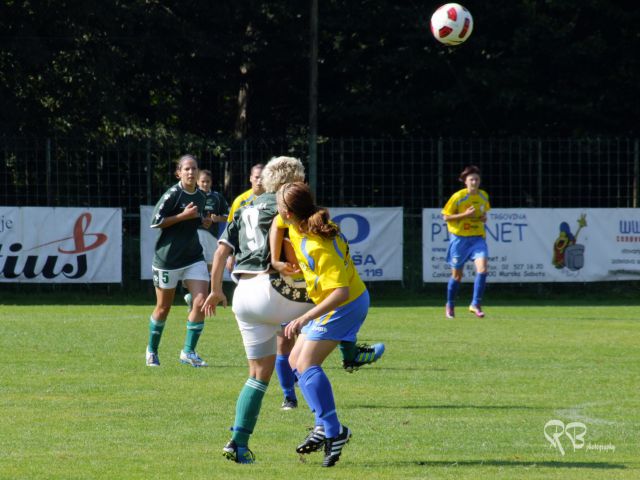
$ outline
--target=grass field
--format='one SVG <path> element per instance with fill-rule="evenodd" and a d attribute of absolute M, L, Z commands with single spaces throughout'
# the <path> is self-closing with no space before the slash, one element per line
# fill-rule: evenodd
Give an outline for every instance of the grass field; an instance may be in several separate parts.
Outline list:
<path fill-rule="evenodd" d="M 195 369 L 178 364 L 177 357 L 184 338 L 185 307 L 177 304 L 171 313 L 161 345 L 159 370 L 144 367 L 144 354 L 150 305 L 1 305 L 0 314 L 0 479 L 172 479 L 321 478 L 566 479 L 640 479 L 640 305 L 511 305 L 507 302 L 486 307 L 488 318 L 478 321 L 462 310 L 455 321 L 445 321 L 441 307 L 374 306 L 361 333 L 361 341 L 385 341 L 388 351 L 379 363 L 350 375 L 341 370 L 336 353 L 324 365 L 333 384 L 341 420 L 355 433 L 336 468 L 320 469 L 321 454 L 310 455 L 303 464 L 293 450 L 313 421 L 303 401 L 297 411 L 280 412 L 281 396 L 276 378 L 272 379 L 251 446 L 259 462 L 248 467 L 223 460 L 221 449 L 229 437 L 237 395 L 248 375 L 240 337 L 229 309 L 208 322 L 198 349 L 211 365 L 209 369 Z M 552 419 L 585 423 L 584 447 L 574 451 L 568 436 L 559 437 L 565 450 L 564 456 L 544 438 L 544 425 Z M 599 445 L 616 447 L 610 451 L 587 450 Z"/>

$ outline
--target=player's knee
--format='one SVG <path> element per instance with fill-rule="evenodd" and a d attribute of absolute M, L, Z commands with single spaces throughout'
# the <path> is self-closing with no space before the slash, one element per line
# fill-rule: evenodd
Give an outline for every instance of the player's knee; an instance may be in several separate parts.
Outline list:
<path fill-rule="evenodd" d="M 169 305 L 156 305 L 155 309 L 153 313 L 153 318 L 161 321 L 166 320 L 169 314 L 171 306 Z"/>

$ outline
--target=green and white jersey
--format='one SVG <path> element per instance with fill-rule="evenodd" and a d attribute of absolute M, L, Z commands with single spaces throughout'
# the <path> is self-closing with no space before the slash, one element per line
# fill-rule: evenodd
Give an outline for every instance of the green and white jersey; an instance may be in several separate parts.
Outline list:
<path fill-rule="evenodd" d="M 220 216 L 227 216 L 229 212 L 229 207 L 223 196 L 218 191 L 202 192 L 206 197 L 206 201 L 204 211 L 204 216 L 209 216 L 212 214 Z M 208 229 L 201 225 L 200 224 L 199 228 L 207 231 L 217 239 L 220 227 L 220 223 L 214 222 Z"/>
<path fill-rule="evenodd" d="M 190 202 L 197 206 L 200 217 L 179 222 L 169 227 L 161 229 L 161 233 L 155 245 L 155 253 L 153 261 L 153 267 L 163 270 L 175 270 L 183 268 L 204 260 L 202 249 L 197 232 L 197 228 L 201 225 L 206 199 L 205 193 L 197 189 L 192 193 L 185 191 L 179 182 L 164 193 L 156 205 L 153 214 L 151 228 L 159 228 L 165 218 L 177 215 L 183 211 Z"/>
<path fill-rule="evenodd" d="M 233 276 L 237 278 L 239 273 L 263 273 L 271 269 L 269 243 L 269 231 L 273 220 L 277 213 L 276 193 L 264 193 L 256 198 L 251 205 L 246 205 L 235 212 L 232 222 L 228 224 L 219 241 L 228 245 L 233 249 L 236 260 Z"/>

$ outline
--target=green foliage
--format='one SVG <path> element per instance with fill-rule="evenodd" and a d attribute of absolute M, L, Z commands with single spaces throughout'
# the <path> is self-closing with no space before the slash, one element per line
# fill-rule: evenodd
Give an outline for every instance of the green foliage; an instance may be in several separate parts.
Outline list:
<path fill-rule="evenodd" d="M 302 464 L 293 450 L 313 420 L 303 401 L 297 411 L 280 412 L 281 396 L 276 378 L 272 379 L 251 444 L 259 462 L 252 466 L 238 466 L 223 459 L 220 450 L 229 437 L 237 396 L 248 374 L 239 332 L 229 309 L 220 311 L 220 316 L 208 321 L 198 349 L 211 365 L 209 369 L 195 369 L 178 364 L 177 357 L 184 338 L 185 305 L 176 305 L 170 314 L 160 349 L 161 367 L 153 370 L 143 365 L 150 305 L 28 305 L 29 297 L 23 297 L 24 305 L 4 306 L 0 311 L 0 364 L 2 424 L 0 439 L 0 478 L 42 479 L 233 478 L 324 478 L 559 479 L 638 478 L 640 467 L 638 460 L 640 410 L 637 395 L 640 359 L 637 346 L 638 306 L 486 306 L 487 318 L 479 322 L 460 308 L 456 321 L 445 321 L 441 307 L 373 307 L 361 332 L 360 341 L 386 341 L 387 351 L 380 362 L 350 375 L 341 370 L 335 352 L 324 365 L 334 388 L 340 419 L 355 431 L 336 468 L 321 472 L 319 454 L 313 454 Z M 587 428 L 586 443 L 615 445 L 615 452 L 572 450 L 565 438 L 566 456 L 553 449 L 542 435 L 545 423 L 551 419 L 585 422 Z"/>
<path fill-rule="evenodd" d="M 186 134 L 227 139 L 239 134 L 251 137 L 305 135 L 308 115 L 309 2 L 287 0 L 228 2 L 110 1 L 96 2 L 1 2 L 0 16 L 0 133 L 115 138 L 123 137 L 165 139 Z M 499 0 L 463 2 L 473 13 L 476 25 L 470 41 L 454 49 L 437 44 L 428 30 L 428 19 L 438 3 L 394 2 L 387 0 L 332 0 L 319 3 L 319 133 L 324 136 L 525 135 L 627 135 L 638 122 L 638 109 L 629 108 L 629 99 L 640 97 L 640 38 L 637 34 L 640 11 L 627 2 Z M 246 110 L 239 108 L 241 92 L 247 97 Z"/>

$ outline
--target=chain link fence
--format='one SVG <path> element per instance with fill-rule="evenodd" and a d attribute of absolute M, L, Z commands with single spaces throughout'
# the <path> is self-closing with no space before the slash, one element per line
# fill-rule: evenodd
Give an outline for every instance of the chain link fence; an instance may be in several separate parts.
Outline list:
<path fill-rule="evenodd" d="M 554 139 L 532 138 L 484 139 L 445 138 L 390 139 L 339 138 L 320 141 L 317 151 L 317 197 L 320 204 L 331 206 L 379 207 L 402 206 L 405 210 L 405 283 L 409 286 L 421 285 L 421 209 L 427 207 L 441 207 L 449 196 L 462 186 L 457 180 L 459 172 L 468 164 L 478 165 L 483 171 L 483 188 L 489 191 L 493 208 L 637 208 L 640 194 L 640 140 L 635 138 L 610 138 Z M 213 188 L 221 192 L 229 202 L 248 187 L 249 168 L 256 163 L 266 163 L 272 156 L 285 155 L 300 157 L 308 168 L 308 145 L 302 140 L 272 139 L 239 141 L 224 147 L 205 139 L 165 143 L 123 140 L 113 143 L 101 143 L 75 139 L 0 138 L 0 205 L 9 206 L 117 207 L 123 209 L 124 250 L 123 285 L 127 288 L 139 286 L 139 205 L 155 204 L 160 195 L 175 182 L 175 161 L 181 154 L 192 153 L 199 159 L 200 166 L 213 172 Z"/>

